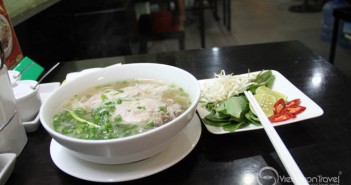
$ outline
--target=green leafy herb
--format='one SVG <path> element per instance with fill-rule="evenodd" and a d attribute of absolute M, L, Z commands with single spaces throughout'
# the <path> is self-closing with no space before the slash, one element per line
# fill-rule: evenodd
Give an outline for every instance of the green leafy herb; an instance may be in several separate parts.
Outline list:
<path fill-rule="evenodd" d="M 254 93 L 257 88 L 261 86 L 271 87 L 273 84 L 275 78 L 271 70 L 267 70 L 267 71 L 262 72 L 256 76 L 255 80 L 253 80 L 254 84 L 250 86 L 249 90 Z"/>
<path fill-rule="evenodd" d="M 102 94 L 101 97 L 102 100 L 104 101 L 108 100 L 108 97 L 104 94 Z"/>
<path fill-rule="evenodd" d="M 146 110 L 146 107 L 144 106 L 137 106 L 137 109 L 144 110 Z"/>
<path fill-rule="evenodd" d="M 159 109 L 159 111 L 165 114 L 168 114 L 167 108 L 164 106 L 160 106 Z"/>
<path fill-rule="evenodd" d="M 120 123 L 122 121 L 122 117 L 119 115 L 115 117 L 114 120 L 115 123 Z"/>
<path fill-rule="evenodd" d="M 235 96 L 227 99 L 222 102 L 215 104 L 211 106 L 212 108 L 210 114 L 206 116 L 203 120 L 206 124 L 219 127 L 223 127 L 223 129 L 229 131 L 233 132 L 237 129 L 246 126 L 251 123 L 251 120 L 247 119 L 246 114 L 250 113 L 249 104 L 247 98 L 243 95 L 239 95 L 241 96 Z M 256 116 L 253 113 L 252 116 Z"/>
<path fill-rule="evenodd" d="M 204 106 L 210 113 L 203 119 L 204 123 L 212 126 L 221 127 L 226 131 L 234 132 L 236 130 L 240 128 L 246 127 L 247 125 L 252 124 L 259 126 L 261 124 L 259 120 L 256 115 L 252 113 L 249 107 L 249 103 L 246 97 L 242 93 L 240 94 L 226 99 L 220 102 L 209 102 Z M 273 83 L 275 78 L 271 70 L 267 70 L 257 75 L 255 79 L 250 82 L 251 84 L 247 89 L 254 93 L 258 87 L 263 86 L 271 87 Z"/>
<path fill-rule="evenodd" d="M 71 116 L 76 120 L 83 123 L 87 123 L 89 125 L 93 126 L 97 128 L 101 127 L 100 126 L 95 124 L 91 122 L 81 118 L 74 112 L 70 110 L 66 109 L 63 109 L 70 113 Z"/>

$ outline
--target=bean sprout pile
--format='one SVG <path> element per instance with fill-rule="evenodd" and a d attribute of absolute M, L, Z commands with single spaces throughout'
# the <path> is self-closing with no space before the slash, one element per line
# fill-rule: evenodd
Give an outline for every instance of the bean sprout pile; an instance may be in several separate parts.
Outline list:
<path fill-rule="evenodd" d="M 256 83 L 251 81 L 256 78 L 257 75 L 252 75 L 254 74 L 249 73 L 242 75 L 238 75 L 234 76 L 231 72 L 231 74 L 226 74 L 224 70 L 221 70 L 219 74 L 214 73 L 214 79 L 212 79 L 201 84 L 201 102 L 207 104 L 205 103 L 210 103 L 219 102 L 224 100 L 233 96 L 239 95 L 239 94 L 244 92 L 250 85 L 254 84 Z"/>

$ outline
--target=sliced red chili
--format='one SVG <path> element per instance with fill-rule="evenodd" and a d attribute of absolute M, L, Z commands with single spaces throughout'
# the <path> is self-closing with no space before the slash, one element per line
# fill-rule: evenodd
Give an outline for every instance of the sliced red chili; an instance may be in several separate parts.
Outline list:
<path fill-rule="evenodd" d="M 277 122 L 285 121 L 289 119 L 297 117 L 295 116 L 297 115 L 290 113 L 278 113 L 280 114 L 275 114 L 269 117 L 268 119 L 272 122 L 274 123 Z"/>
<path fill-rule="evenodd" d="M 274 105 L 273 110 L 274 110 L 274 114 L 278 114 L 286 107 L 284 99 L 283 100 L 282 98 L 278 100 Z"/>
<path fill-rule="evenodd" d="M 300 113 L 304 111 L 305 109 L 306 111 L 306 107 L 302 106 L 293 106 L 289 107 L 284 107 L 286 108 L 282 111 L 285 113 L 290 113 L 295 114 L 295 115 Z"/>
<path fill-rule="evenodd" d="M 286 107 L 298 106 L 300 103 L 300 99 L 295 99 L 293 100 L 292 100 L 286 103 Z"/>

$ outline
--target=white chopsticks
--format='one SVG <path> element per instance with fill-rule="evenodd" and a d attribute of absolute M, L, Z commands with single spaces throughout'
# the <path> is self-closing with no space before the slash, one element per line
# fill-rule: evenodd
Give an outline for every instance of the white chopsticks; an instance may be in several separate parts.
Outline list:
<path fill-rule="evenodd" d="M 255 112 L 264 128 L 279 157 L 286 169 L 288 173 L 293 181 L 294 184 L 303 185 L 307 185 L 309 184 L 294 160 L 283 142 L 278 134 L 265 114 L 256 100 L 253 95 L 250 91 L 245 91 L 244 93 L 248 99 L 254 109 Z"/>

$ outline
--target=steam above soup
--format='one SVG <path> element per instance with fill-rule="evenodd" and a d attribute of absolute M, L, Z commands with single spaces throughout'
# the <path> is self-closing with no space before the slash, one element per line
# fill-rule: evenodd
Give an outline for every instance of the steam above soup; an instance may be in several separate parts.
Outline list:
<path fill-rule="evenodd" d="M 53 124 L 54 130 L 68 136 L 83 139 L 108 139 L 125 137 L 149 130 L 165 124 L 175 118 L 186 110 L 190 106 L 191 102 L 187 93 L 181 88 L 174 84 L 154 80 L 140 79 L 121 81 L 92 88 L 80 94 L 76 95 L 64 103 L 63 106 L 53 118 Z"/>

